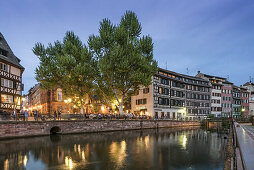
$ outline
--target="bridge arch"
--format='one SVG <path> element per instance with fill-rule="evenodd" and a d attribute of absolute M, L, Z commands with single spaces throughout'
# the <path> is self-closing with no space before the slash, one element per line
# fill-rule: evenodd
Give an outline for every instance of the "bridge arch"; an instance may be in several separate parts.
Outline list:
<path fill-rule="evenodd" d="M 58 126 L 53 126 L 50 130 L 50 134 L 60 134 L 61 132 L 61 128 Z"/>

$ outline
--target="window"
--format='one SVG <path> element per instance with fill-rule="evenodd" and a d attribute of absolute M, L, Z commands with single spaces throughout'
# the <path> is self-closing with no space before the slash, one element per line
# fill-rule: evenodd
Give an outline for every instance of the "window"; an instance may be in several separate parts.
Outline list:
<path fill-rule="evenodd" d="M 167 85 L 169 85 L 169 80 L 161 78 L 161 83 Z"/>
<path fill-rule="evenodd" d="M 147 99 L 145 99 L 147 98 L 143 99 L 143 103 L 141 104 L 147 104 Z"/>
<path fill-rule="evenodd" d="M 62 101 L 62 89 L 57 89 L 57 99 L 58 101 Z"/>
<path fill-rule="evenodd" d="M 8 56 L 7 55 L 8 52 L 6 50 L 0 49 L 0 54 L 4 56 Z"/>
<path fill-rule="evenodd" d="M 159 87 L 158 89 L 158 93 L 161 94 L 163 93 L 163 91 L 162 87 Z"/>
<path fill-rule="evenodd" d="M 169 89 L 165 88 L 164 90 L 164 94 L 167 95 L 169 95 Z"/>
<path fill-rule="evenodd" d="M 175 91 L 171 89 L 170 91 L 170 95 L 173 96 L 175 96 Z"/>
<path fill-rule="evenodd" d="M 13 101 L 13 96 L 9 95 L 2 94 L 1 97 L 2 104 L 3 103 L 11 103 L 12 105 Z"/>
<path fill-rule="evenodd" d="M 3 63 L 0 64 L 0 69 L 5 71 L 8 72 L 8 65 Z"/>
<path fill-rule="evenodd" d="M 149 93 L 149 88 L 144 88 L 143 91 L 144 95 L 145 94 Z"/>
<path fill-rule="evenodd" d="M 163 105 L 163 99 L 162 98 L 158 98 L 158 101 L 159 105 Z"/>

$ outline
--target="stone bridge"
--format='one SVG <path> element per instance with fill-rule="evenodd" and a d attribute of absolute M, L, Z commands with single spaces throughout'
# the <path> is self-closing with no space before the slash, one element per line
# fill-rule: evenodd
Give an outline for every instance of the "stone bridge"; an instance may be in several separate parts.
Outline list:
<path fill-rule="evenodd" d="M 12 121 L 0 122 L 0 139 L 12 138 L 19 137 L 38 136 L 54 134 L 54 133 L 67 134 L 79 133 L 96 132 L 114 131 L 127 130 L 134 130 L 141 129 L 175 127 L 196 126 L 200 126 L 200 122 L 196 121 L 184 121 L 162 120 L 74 120 L 65 120 L 61 121 Z"/>

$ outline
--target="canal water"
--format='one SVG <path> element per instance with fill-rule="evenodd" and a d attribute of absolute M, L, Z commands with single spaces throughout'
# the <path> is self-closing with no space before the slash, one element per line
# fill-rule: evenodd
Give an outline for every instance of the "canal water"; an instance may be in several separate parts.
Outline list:
<path fill-rule="evenodd" d="M 0 140 L 0 169 L 28 169 L 32 170 L 49 169 L 57 169 L 61 170 L 68 169 L 106 170 L 123 169 L 137 170 L 148 169 L 161 170 L 172 169 L 199 169 L 203 170 L 214 169 L 223 169 L 224 164 L 226 143 L 225 134 L 220 134 L 216 132 L 211 132 L 198 128 L 164 128 L 158 129 L 143 130 L 97 133 L 83 134 L 67 135 L 47 136 L 41 137 L 23 138 L 11 140 Z"/>

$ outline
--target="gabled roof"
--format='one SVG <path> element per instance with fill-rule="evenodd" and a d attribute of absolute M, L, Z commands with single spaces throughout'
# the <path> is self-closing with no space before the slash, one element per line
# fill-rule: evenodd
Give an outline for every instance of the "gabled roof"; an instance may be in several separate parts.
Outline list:
<path fill-rule="evenodd" d="M 254 86 L 254 83 L 250 82 L 246 82 L 243 86 L 247 86 L 250 85 Z"/>
<path fill-rule="evenodd" d="M 16 66 L 21 69 L 24 70 L 24 67 L 19 63 L 20 61 L 20 59 L 16 57 L 11 49 L 8 44 L 4 37 L 1 33 L 0 31 L 0 49 L 7 51 L 7 56 L 1 55 L 0 53 L 0 59 L 5 61 Z"/>
<path fill-rule="evenodd" d="M 203 79 L 199 77 L 191 76 L 179 73 L 178 73 L 168 70 L 161 68 L 159 68 L 159 72 L 160 71 L 166 72 L 172 74 L 176 76 L 179 76 L 184 78 L 188 78 L 194 80 L 199 80 L 204 82 L 208 82 L 208 81 Z"/>

